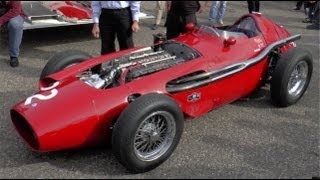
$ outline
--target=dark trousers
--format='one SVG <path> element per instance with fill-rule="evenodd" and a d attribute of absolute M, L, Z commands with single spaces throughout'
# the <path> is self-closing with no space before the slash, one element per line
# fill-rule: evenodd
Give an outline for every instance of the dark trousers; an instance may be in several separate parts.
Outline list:
<path fill-rule="evenodd" d="M 254 12 L 259 12 L 260 4 L 261 3 L 257 0 L 252 0 L 254 1 L 247 1 L 248 5 L 249 14 L 250 12 L 251 14 L 254 10 Z"/>
<path fill-rule="evenodd" d="M 166 34 L 168 39 L 174 38 L 178 36 L 182 33 L 185 33 L 186 31 L 186 24 L 190 23 L 188 22 L 193 22 L 196 26 L 197 22 L 196 14 L 180 15 L 173 13 L 171 13 L 169 12 L 166 23 L 167 27 L 167 32 Z"/>
<path fill-rule="evenodd" d="M 296 8 L 300 10 L 304 2 L 305 1 L 297 1 L 296 6 Z"/>
<path fill-rule="evenodd" d="M 314 15 L 316 7 L 317 4 L 315 4 L 319 2 L 313 2 L 315 3 L 310 3 L 309 6 L 309 10 L 307 15 L 310 20 L 313 20 L 314 19 Z"/>
<path fill-rule="evenodd" d="M 314 14 L 313 19 L 313 23 L 319 27 L 319 26 L 320 16 L 319 18 L 320 14 L 319 9 L 320 9 L 320 5 L 319 0 L 315 5 Z"/>
<path fill-rule="evenodd" d="M 126 8 L 122 9 L 102 9 L 102 11 L 99 20 L 99 24 L 101 39 L 101 55 L 109 53 L 114 52 L 116 51 L 115 46 L 115 38 L 117 38 L 119 44 L 120 50 L 122 50 L 134 47 L 131 25 L 132 25 L 132 17 L 131 13 L 130 8 Z"/>

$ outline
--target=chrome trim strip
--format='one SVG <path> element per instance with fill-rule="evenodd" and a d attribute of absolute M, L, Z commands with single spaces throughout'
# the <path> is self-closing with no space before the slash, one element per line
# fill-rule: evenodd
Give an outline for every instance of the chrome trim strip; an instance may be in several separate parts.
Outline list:
<path fill-rule="evenodd" d="M 180 80 L 179 79 L 178 83 L 182 83 L 186 82 L 185 84 L 179 85 L 169 85 L 167 86 L 172 86 L 166 88 L 169 93 L 173 93 L 187 90 L 199 87 L 213 82 L 241 71 L 263 60 L 268 54 L 270 52 L 275 48 L 284 44 L 297 40 L 301 38 L 301 34 L 296 34 L 298 35 L 291 36 L 289 37 L 275 42 L 266 47 L 259 55 L 253 58 L 247 60 L 243 62 L 230 65 L 225 67 L 221 69 L 216 70 L 200 74 Z M 198 82 L 195 83 L 193 82 L 186 83 L 189 81 L 193 81 L 191 80 L 202 80 Z M 228 72 L 224 73 L 222 73 L 226 71 Z M 210 79 L 205 79 L 205 78 L 209 78 Z"/>

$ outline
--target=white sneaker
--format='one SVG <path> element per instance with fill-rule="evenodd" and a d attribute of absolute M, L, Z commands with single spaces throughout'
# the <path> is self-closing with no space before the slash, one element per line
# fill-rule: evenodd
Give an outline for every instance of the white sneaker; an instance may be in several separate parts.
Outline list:
<path fill-rule="evenodd" d="M 218 24 L 222 26 L 223 25 L 224 25 L 222 20 L 217 22 L 219 23 Z"/>

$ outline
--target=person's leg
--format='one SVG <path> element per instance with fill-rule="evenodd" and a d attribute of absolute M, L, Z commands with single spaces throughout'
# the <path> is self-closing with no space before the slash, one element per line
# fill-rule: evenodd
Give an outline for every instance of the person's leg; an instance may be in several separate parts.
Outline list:
<path fill-rule="evenodd" d="M 9 36 L 9 53 L 10 57 L 19 57 L 20 50 L 20 46 L 22 41 L 23 33 L 23 25 L 24 21 L 23 17 L 19 16 L 12 18 L 7 24 Z"/>
<path fill-rule="evenodd" d="M 310 23 L 311 21 L 311 19 L 309 18 L 311 6 L 311 3 L 308 1 L 306 1 L 304 6 L 305 8 L 305 14 L 307 17 L 301 22 L 306 23 Z"/>
<path fill-rule="evenodd" d="M 220 3 L 218 12 L 217 16 L 218 14 L 217 18 L 220 25 L 223 25 L 223 21 L 224 15 L 226 8 L 227 1 L 220 1 Z"/>
<path fill-rule="evenodd" d="M 171 12 L 168 13 L 167 22 L 167 29 L 166 33 L 167 39 L 175 38 L 176 37 L 180 35 L 180 28 L 179 24 L 181 24 L 179 18 L 180 20 L 180 16 Z"/>
<path fill-rule="evenodd" d="M 20 46 L 22 41 L 23 33 L 23 25 L 24 21 L 23 17 L 19 16 L 17 16 L 9 20 L 8 25 L 7 23 L 9 38 L 9 46 L 10 64 L 13 68 L 14 67 L 18 66 L 19 64 L 18 58 L 20 53 Z"/>
<path fill-rule="evenodd" d="M 156 13 L 155 23 L 152 28 L 152 30 L 156 30 L 160 24 L 162 19 L 163 13 L 165 6 L 165 1 L 156 1 L 156 11 L 157 15 Z"/>
<path fill-rule="evenodd" d="M 254 11 L 256 12 L 260 12 L 260 4 L 259 0 L 255 0 L 254 3 Z"/>
<path fill-rule="evenodd" d="M 314 16 L 314 12 L 316 3 L 312 3 L 311 2 L 310 7 L 308 15 L 308 18 L 312 21 Z"/>
<path fill-rule="evenodd" d="M 129 8 L 126 9 L 122 11 L 118 11 L 115 13 L 117 22 L 118 22 L 116 25 L 116 31 L 117 37 L 119 44 L 120 50 L 128 49 L 134 47 L 133 38 L 133 33 L 131 28 L 132 22 L 132 17 L 131 12 Z"/>
<path fill-rule="evenodd" d="M 156 20 L 155 24 L 158 25 L 162 22 L 161 21 L 163 15 L 163 11 L 165 7 L 165 1 L 156 1 L 157 3 L 157 13 Z"/>
<path fill-rule="evenodd" d="M 297 1 L 296 7 L 299 9 L 302 7 L 304 1 Z"/>
<path fill-rule="evenodd" d="M 313 19 L 311 19 L 311 23 L 313 23 L 305 27 L 308 29 L 319 30 L 320 28 L 319 20 L 320 21 L 319 15 L 320 17 L 319 6 L 320 6 L 319 2 L 320 1 L 316 2 L 315 7 L 313 11 L 314 12 L 313 17 Z"/>
<path fill-rule="evenodd" d="M 310 2 L 309 1 L 305 1 L 304 4 L 304 12 L 307 17 L 308 15 L 310 6 Z"/>
<path fill-rule="evenodd" d="M 102 12 L 99 19 L 99 24 L 101 40 L 101 55 L 109 53 L 114 52 L 116 51 L 115 46 L 115 33 L 116 31 L 115 26 L 116 20 L 115 22 L 114 14 L 110 11 L 102 11 Z"/>
<path fill-rule="evenodd" d="M 313 22 L 315 25 L 319 27 L 319 23 L 320 19 L 319 16 L 320 18 L 320 11 L 319 10 L 320 6 L 320 2 L 318 1 L 315 5 L 314 15 L 313 18 Z"/>
<path fill-rule="evenodd" d="M 297 1 L 296 6 L 294 9 L 295 10 L 300 10 L 304 2 L 305 1 Z"/>
<path fill-rule="evenodd" d="M 253 9 L 253 1 L 248 1 L 250 0 L 247 1 L 248 7 L 249 14 L 250 13 L 252 13 Z"/>
<path fill-rule="evenodd" d="M 218 21 L 218 17 L 217 19 L 218 14 L 218 10 L 220 3 L 220 1 L 213 1 L 211 6 L 210 8 L 208 20 L 214 23 Z"/>

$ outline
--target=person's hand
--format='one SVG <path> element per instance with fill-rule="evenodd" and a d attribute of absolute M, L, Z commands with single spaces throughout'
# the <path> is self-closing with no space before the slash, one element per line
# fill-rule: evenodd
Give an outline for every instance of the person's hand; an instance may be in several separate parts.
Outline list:
<path fill-rule="evenodd" d="M 133 32 L 138 32 L 139 30 L 139 25 L 137 21 L 133 21 L 133 23 L 131 27 Z"/>
<path fill-rule="evenodd" d="M 99 38 L 100 36 L 100 29 L 98 24 L 96 23 L 93 25 L 92 34 L 95 38 Z"/>

